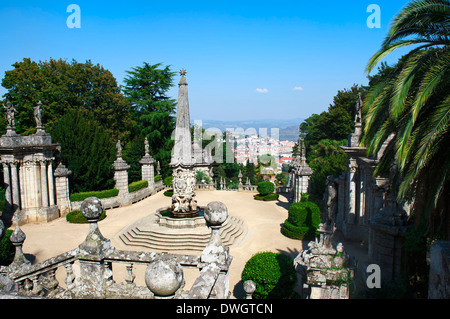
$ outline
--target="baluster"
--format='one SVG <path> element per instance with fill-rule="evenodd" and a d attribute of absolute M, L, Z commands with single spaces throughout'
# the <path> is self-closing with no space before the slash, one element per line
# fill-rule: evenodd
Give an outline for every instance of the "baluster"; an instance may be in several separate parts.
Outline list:
<path fill-rule="evenodd" d="M 112 262 L 105 262 L 104 265 L 104 277 L 106 280 L 106 285 L 108 285 L 108 286 L 114 283 L 113 277 Z"/>
<path fill-rule="evenodd" d="M 56 272 L 57 268 L 53 268 L 55 269 L 52 269 L 47 272 L 48 274 L 48 278 L 49 282 L 47 288 L 50 290 L 55 290 L 59 285 L 59 283 L 56 278 Z"/>
<path fill-rule="evenodd" d="M 33 288 L 31 292 L 35 295 L 41 295 L 41 297 L 44 293 L 43 288 L 39 282 L 39 275 L 33 275 L 30 277 L 33 283 Z"/>
<path fill-rule="evenodd" d="M 127 273 L 125 277 L 125 280 L 127 284 L 131 285 L 135 285 L 134 282 L 136 276 L 133 273 L 133 263 L 127 263 L 126 265 L 126 269 Z"/>
<path fill-rule="evenodd" d="M 31 292 L 31 288 L 32 290 L 33 285 L 30 279 L 28 278 L 24 280 L 24 282 L 23 287 L 26 294 L 32 293 Z"/>
<path fill-rule="evenodd" d="M 69 291 L 75 288 L 75 276 L 72 269 L 74 263 L 72 260 L 72 262 L 65 264 L 64 267 L 65 267 L 67 276 L 66 275 L 65 283 L 67 287 L 67 291 L 68 289 Z"/>

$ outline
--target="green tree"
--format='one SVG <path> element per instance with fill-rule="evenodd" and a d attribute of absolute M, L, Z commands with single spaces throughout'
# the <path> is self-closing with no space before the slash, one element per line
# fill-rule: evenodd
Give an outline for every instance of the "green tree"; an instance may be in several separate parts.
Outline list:
<path fill-rule="evenodd" d="M 97 121 L 110 136 L 111 140 L 122 139 L 126 138 L 132 125 L 132 121 L 129 112 L 129 103 L 122 95 L 113 74 L 98 64 L 94 65 L 89 59 L 84 63 L 80 63 L 75 60 L 70 62 L 61 59 L 35 62 L 26 57 L 22 62 L 17 62 L 12 65 L 14 69 L 6 72 L 1 84 L 8 92 L 3 95 L 4 100 L 8 100 L 17 106 L 16 131 L 27 135 L 35 132 L 35 122 L 33 114 L 33 108 L 38 101 L 42 101 L 43 125 L 50 126 L 70 110 L 79 110 L 85 114 L 91 113 Z"/>
<path fill-rule="evenodd" d="M 312 148 L 307 157 L 307 161 L 314 173 L 311 177 L 311 194 L 316 201 L 320 201 L 326 188 L 326 180 L 329 175 L 337 177 L 346 170 L 347 154 L 339 147 L 347 144 L 346 139 L 341 141 L 325 139 L 320 141 L 315 145 Z"/>
<path fill-rule="evenodd" d="M 175 127 L 175 114 L 176 102 L 167 96 L 168 91 L 173 85 L 174 72 L 170 71 L 170 65 L 160 69 L 161 62 L 154 65 L 144 62 L 142 66 L 133 67 L 124 80 L 125 85 L 123 91 L 130 103 L 134 118 L 137 124 L 133 131 L 140 132 L 148 138 L 151 155 L 155 160 L 160 162 L 161 168 L 161 174 L 163 177 L 171 175 L 171 170 L 169 166 L 173 144 L 171 137 Z"/>
<path fill-rule="evenodd" d="M 445 228 L 448 224 L 450 201 L 450 183 L 449 179 L 450 163 L 450 133 L 449 129 L 450 109 L 450 35 L 448 31 L 450 12 L 450 2 L 446 0 L 421 0 L 411 2 L 402 9 L 393 20 L 391 27 L 379 51 L 370 59 L 366 71 L 371 72 L 379 62 L 396 49 L 413 46 L 411 50 L 402 58 L 393 71 L 371 88 L 364 101 L 365 126 L 362 140 L 371 154 L 376 155 L 384 143 L 388 143 L 375 173 L 386 173 L 394 162 L 397 166 L 398 194 L 398 200 L 415 200 L 414 214 L 426 214 L 430 230 L 442 230 L 447 239 L 449 235 Z"/>
<path fill-rule="evenodd" d="M 69 182 L 70 192 L 80 192 L 110 189 L 114 187 L 113 170 L 112 164 L 116 157 L 116 153 L 115 144 L 111 142 L 110 136 L 96 120 L 92 113 L 86 114 L 82 111 L 69 110 L 66 114 L 54 123 L 50 129 L 50 134 L 55 141 L 60 144 L 62 149 L 61 156 L 62 161 L 72 173 L 69 177 Z"/>

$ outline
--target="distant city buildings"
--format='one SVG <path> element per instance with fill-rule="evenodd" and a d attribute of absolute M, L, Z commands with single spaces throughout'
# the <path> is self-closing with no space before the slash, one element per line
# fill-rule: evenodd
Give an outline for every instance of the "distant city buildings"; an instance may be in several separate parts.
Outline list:
<path fill-rule="evenodd" d="M 273 156 L 275 159 L 278 171 L 281 172 L 283 164 L 289 164 L 293 158 L 293 148 L 296 143 L 288 140 L 280 141 L 276 138 L 268 137 L 269 136 L 261 137 L 255 134 L 250 136 L 240 137 L 235 136 L 234 143 L 234 155 L 238 163 L 243 163 L 245 166 L 247 163 L 258 164 L 258 157 L 269 154 Z"/>

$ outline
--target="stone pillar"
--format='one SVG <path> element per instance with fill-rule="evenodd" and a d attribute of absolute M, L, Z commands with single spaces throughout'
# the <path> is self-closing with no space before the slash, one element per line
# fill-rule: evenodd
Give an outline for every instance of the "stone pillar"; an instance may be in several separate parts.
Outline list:
<path fill-rule="evenodd" d="M 357 191 L 356 186 L 356 177 L 357 163 L 355 158 L 350 158 L 349 162 L 348 175 L 348 198 L 347 202 L 348 204 L 348 208 L 347 223 L 350 224 L 354 224 L 355 220 L 356 210 L 356 195 Z"/>
<path fill-rule="evenodd" d="M 20 209 L 20 203 L 19 184 L 17 166 L 17 162 L 12 162 L 11 165 L 11 172 L 12 192 L 12 208 L 13 212 L 14 212 L 19 209 Z"/>
<path fill-rule="evenodd" d="M 382 280 L 391 281 L 399 277 L 402 273 L 403 245 L 405 238 L 405 234 L 408 228 L 407 223 L 407 215 L 400 204 L 396 203 L 396 196 L 388 190 L 385 200 L 385 206 L 377 212 L 377 214 L 370 221 L 369 262 L 379 265 L 381 270 L 381 276 Z"/>
<path fill-rule="evenodd" d="M 107 276 L 105 276 L 104 255 L 105 252 L 110 249 L 114 249 L 111 245 L 110 240 L 106 239 L 101 233 L 98 227 L 98 220 L 103 211 L 103 206 L 100 200 L 94 197 L 89 197 L 82 202 L 81 207 L 81 211 L 84 217 L 86 217 L 89 223 L 89 232 L 84 242 L 79 245 L 80 263 L 80 274 L 78 288 L 77 286 L 78 292 L 81 296 L 92 297 L 105 297 Z"/>
<path fill-rule="evenodd" d="M 55 205 L 54 183 L 53 177 L 52 160 L 50 159 L 48 164 L 47 171 L 48 188 L 49 198 L 49 205 L 51 206 Z"/>
<path fill-rule="evenodd" d="M 5 192 L 5 205 L 6 211 L 10 212 L 12 205 L 12 200 L 11 183 L 10 172 L 8 163 L 2 163 L 3 165 L 4 180 Z"/>
<path fill-rule="evenodd" d="M 47 171 L 46 163 L 44 160 L 40 160 L 42 161 L 39 161 L 40 169 L 40 178 L 41 186 L 40 184 L 41 194 L 41 204 L 44 208 L 49 206 L 48 193 L 47 173 Z"/>
<path fill-rule="evenodd" d="M 56 196 L 56 203 L 60 211 L 61 216 L 65 215 L 71 211 L 71 205 L 69 195 L 69 187 L 68 176 L 72 173 L 60 162 L 53 174 L 55 178 Z"/>
<path fill-rule="evenodd" d="M 119 201 L 121 205 L 125 205 L 130 204 L 129 200 L 128 183 L 128 173 L 127 171 L 129 167 L 129 165 L 120 157 L 113 163 L 115 172 L 114 175 L 115 183 L 116 181 L 115 186 L 119 191 Z"/>
<path fill-rule="evenodd" d="M 155 187 L 154 178 L 154 165 L 155 161 L 149 153 L 149 146 L 147 138 L 145 138 L 145 154 L 139 163 L 141 164 L 142 180 L 147 180 L 148 182 L 148 189 L 150 189 L 150 191 L 153 191 Z"/>

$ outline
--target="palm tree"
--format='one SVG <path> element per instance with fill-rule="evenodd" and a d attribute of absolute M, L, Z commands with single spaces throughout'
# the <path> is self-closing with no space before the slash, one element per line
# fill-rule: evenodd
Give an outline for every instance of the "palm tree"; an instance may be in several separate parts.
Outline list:
<path fill-rule="evenodd" d="M 449 218 L 450 194 L 449 172 L 450 168 L 450 134 L 449 130 L 450 104 L 450 0 L 416 0 L 407 4 L 394 19 L 380 50 L 370 60 L 366 70 L 369 74 L 378 63 L 394 50 L 408 46 L 412 47 L 410 51 L 400 59 L 395 67 L 371 87 L 365 98 L 363 110 L 365 123 L 362 143 L 366 145 L 370 154 L 376 155 L 384 144 L 386 148 L 374 174 L 386 173 L 394 160 L 398 174 L 398 201 L 414 201 L 414 212 L 420 215 L 423 211 L 428 218 L 430 230 L 435 230 L 432 224 L 446 227 Z"/>

